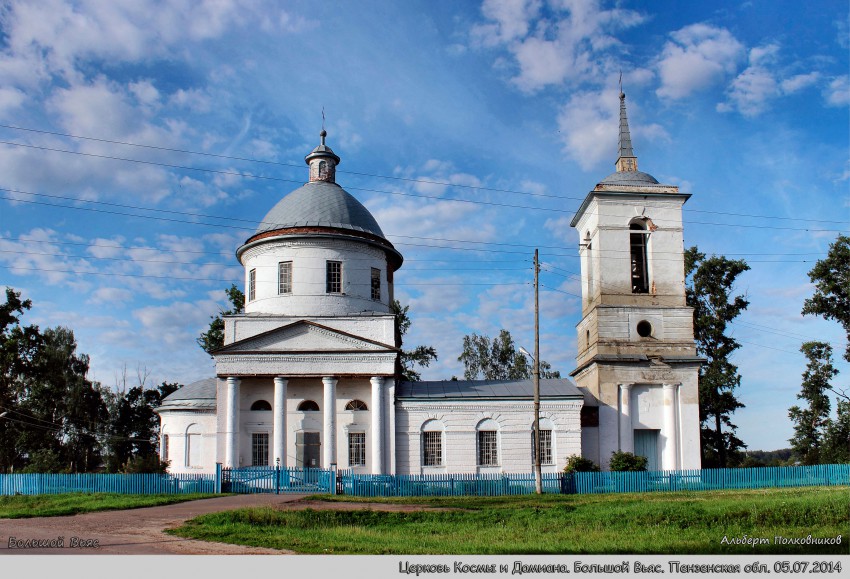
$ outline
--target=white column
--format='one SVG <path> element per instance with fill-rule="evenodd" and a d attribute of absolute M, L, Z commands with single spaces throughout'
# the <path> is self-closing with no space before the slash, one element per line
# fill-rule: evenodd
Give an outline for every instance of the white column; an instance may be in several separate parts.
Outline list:
<path fill-rule="evenodd" d="M 287 419 L 286 410 L 287 388 L 288 380 L 284 377 L 274 377 L 274 384 L 273 427 L 273 464 L 282 467 L 287 467 L 286 441 Z"/>
<path fill-rule="evenodd" d="M 328 469 L 337 463 L 336 440 L 336 389 L 337 379 L 332 377 L 322 377 L 324 397 L 323 400 L 324 414 L 323 451 L 323 461 L 322 468 Z"/>
<path fill-rule="evenodd" d="M 225 426 L 225 457 L 224 466 L 228 468 L 238 468 L 239 446 L 239 403 L 238 405 L 240 380 L 235 377 L 228 377 L 226 389 Z"/>
<path fill-rule="evenodd" d="M 664 437 L 664 446 L 662 456 L 662 470 L 677 470 L 679 466 L 678 455 L 678 451 L 677 396 L 678 384 L 663 384 L 663 412 L 662 433 Z"/>
<path fill-rule="evenodd" d="M 632 384 L 619 384 L 620 402 L 619 439 L 619 449 L 623 452 L 634 452 L 634 440 L 633 423 L 631 407 L 631 392 Z"/>
<path fill-rule="evenodd" d="M 370 379 L 371 385 L 371 427 L 372 449 L 372 474 L 384 474 L 385 470 L 384 447 L 385 446 L 384 419 L 384 377 L 373 377 Z"/>

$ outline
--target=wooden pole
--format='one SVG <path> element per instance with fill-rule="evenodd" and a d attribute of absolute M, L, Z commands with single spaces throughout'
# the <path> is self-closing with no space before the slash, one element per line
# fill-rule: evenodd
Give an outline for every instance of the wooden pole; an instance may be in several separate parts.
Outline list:
<path fill-rule="evenodd" d="M 535 490 L 537 494 L 542 494 L 542 481 L 540 431 L 539 423 L 540 421 L 540 373 L 539 332 L 539 269 L 538 249 L 535 249 L 534 258 L 534 287 L 535 309 L 535 335 L 533 376 L 534 380 L 534 428 L 535 462 L 534 466 L 535 470 Z"/>

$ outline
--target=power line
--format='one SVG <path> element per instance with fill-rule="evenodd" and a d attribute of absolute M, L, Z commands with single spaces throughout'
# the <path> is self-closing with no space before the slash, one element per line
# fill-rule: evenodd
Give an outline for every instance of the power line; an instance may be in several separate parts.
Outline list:
<path fill-rule="evenodd" d="M 303 168 L 302 164 L 227 155 L 160 146 L 134 143 L 24 127 L 4 124 L 0 124 L 0 127 L 15 130 L 133 147 L 168 152 L 173 152 L 226 160 L 233 160 L 267 165 Z M 403 177 L 353 171 L 339 170 L 338 173 L 416 183 L 430 184 L 475 190 L 568 200 L 582 201 L 585 197 L 573 197 L 489 187 L 418 178 Z M 801 222 L 846 224 L 846 220 L 829 220 L 809 218 L 765 215 L 708 210 L 688 209 L 683 210 L 688 212 L 751 218 L 780 220 Z M 131 162 L 148 163 L 148 161 L 105 156 L 25 144 L 7 141 L 0 142 L 14 146 L 29 147 L 71 154 L 87 155 Z M 272 178 L 240 173 L 235 174 L 246 177 L 265 178 L 296 182 L 301 181 Z M 207 169 L 176 166 L 174 168 L 202 171 Z"/>

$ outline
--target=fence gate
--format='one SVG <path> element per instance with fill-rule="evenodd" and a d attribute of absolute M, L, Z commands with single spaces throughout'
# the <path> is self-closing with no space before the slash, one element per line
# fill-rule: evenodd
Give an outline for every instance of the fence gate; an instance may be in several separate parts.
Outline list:
<path fill-rule="evenodd" d="M 312 468 L 256 467 L 247 467 L 235 469 L 222 468 L 221 473 L 221 491 L 225 492 L 245 494 L 254 493 L 297 493 L 301 494 L 328 493 L 334 492 L 336 485 L 336 471 Z"/>

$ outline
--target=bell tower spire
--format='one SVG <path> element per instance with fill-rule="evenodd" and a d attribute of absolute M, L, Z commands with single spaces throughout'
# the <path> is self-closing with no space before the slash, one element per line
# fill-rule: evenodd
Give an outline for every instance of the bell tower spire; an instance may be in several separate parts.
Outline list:
<path fill-rule="evenodd" d="M 620 113 L 619 136 L 619 154 L 615 166 L 617 172 L 634 172 L 638 171 L 637 157 L 635 155 L 632 147 L 626 109 L 625 99 L 625 95 L 622 91 L 622 85 L 620 85 Z"/>

